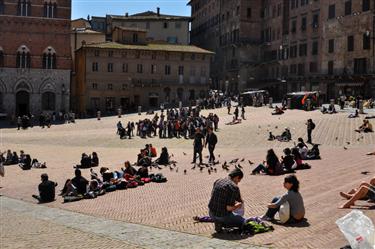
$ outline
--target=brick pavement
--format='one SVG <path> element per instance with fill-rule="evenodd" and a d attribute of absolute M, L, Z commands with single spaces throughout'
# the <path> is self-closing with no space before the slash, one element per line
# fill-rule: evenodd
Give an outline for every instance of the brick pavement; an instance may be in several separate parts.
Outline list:
<path fill-rule="evenodd" d="M 334 222 L 350 211 L 336 208 L 344 202 L 337 193 L 356 186 L 362 181 L 368 180 L 372 177 L 361 175 L 360 171 L 369 171 L 374 174 L 375 157 L 365 156 L 366 151 L 374 150 L 375 134 L 358 134 L 353 130 L 361 124 L 361 119 L 346 119 L 347 114 L 323 115 L 319 112 L 287 111 L 283 116 L 271 116 L 269 108 L 247 108 L 246 112 L 247 120 L 241 124 L 232 126 L 223 125 L 231 120 L 231 116 L 226 115 L 224 109 L 216 110 L 220 117 L 219 143 L 217 149 L 221 161 L 245 157 L 244 170 L 246 175 L 240 186 L 246 205 L 246 216 L 263 215 L 266 204 L 276 195 L 283 194 L 282 182 L 284 177 L 250 176 L 250 167 L 246 162 L 248 158 L 257 163 L 264 161 L 267 148 L 273 148 L 280 157 L 283 148 L 293 143 L 267 142 L 268 130 L 272 130 L 274 134 L 280 134 L 284 127 L 290 127 L 295 141 L 298 136 L 306 137 L 305 121 L 311 117 L 317 125 L 313 133 L 313 141 L 322 144 L 321 149 L 323 160 L 308 162 L 314 167 L 310 170 L 300 171 L 297 174 L 301 182 L 301 192 L 304 197 L 308 221 L 307 227 L 287 227 L 276 225 L 274 232 L 239 240 L 239 242 L 283 248 L 336 248 L 347 244 Z M 146 139 L 119 140 L 115 133 L 116 118 L 111 117 L 100 120 L 79 120 L 76 125 L 55 126 L 50 129 L 35 128 L 19 132 L 13 129 L 3 129 L 1 133 L 2 149 L 25 150 L 42 161 L 47 161 L 50 178 L 57 181 L 61 186 L 67 178 L 73 175 L 72 165 L 78 163 L 82 152 L 98 152 L 102 165 L 118 170 L 124 160 L 134 161 L 139 150 L 147 142 L 159 148 L 166 145 L 177 161 L 178 172 L 165 169 L 160 171 L 169 178 L 166 184 L 152 183 L 136 189 L 114 192 L 93 200 L 62 204 L 60 198 L 49 206 L 111 219 L 135 223 L 206 236 L 212 236 L 213 224 L 197 224 L 192 221 L 192 216 L 207 214 L 207 204 L 213 182 L 220 177 L 224 177 L 227 173 L 219 168 L 218 173 L 209 175 L 207 171 L 191 170 L 190 162 L 192 158 L 191 140 L 177 139 L 160 140 L 156 138 Z M 32 202 L 31 194 L 35 192 L 42 170 L 21 171 L 18 167 L 7 167 L 7 176 L 1 179 L 0 186 L 5 186 L 0 191 L 4 195 Z M 123 122 L 130 120 L 137 120 L 138 116 L 131 115 L 123 118 Z M 374 220 L 375 216 L 373 209 L 363 211 Z M 187 175 L 182 174 L 184 169 L 188 171 Z M 88 176 L 88 170 L 84 170 L 84 175 Z M 361 206 L 367 203 L 359 202 Z"/>

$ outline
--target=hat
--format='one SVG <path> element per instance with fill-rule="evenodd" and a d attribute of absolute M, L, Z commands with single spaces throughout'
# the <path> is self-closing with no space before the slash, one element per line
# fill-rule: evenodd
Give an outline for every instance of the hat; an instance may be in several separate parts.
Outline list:
<path fill-rule="evenodd" d="M 232 179 L 233 178 L 239 176 L 241 178 L 243 178 L 243 174 L 244 175 L 241 169 L 237 168 L 236 168 L 230 172 L 229 175 Z"/>

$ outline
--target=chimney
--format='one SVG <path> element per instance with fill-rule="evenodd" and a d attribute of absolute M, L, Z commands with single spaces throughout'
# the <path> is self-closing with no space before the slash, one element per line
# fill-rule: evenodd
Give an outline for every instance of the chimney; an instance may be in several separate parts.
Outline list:
<path fill-rule="evenodd" d="M 157 16 L 160 16 L 160 9 L 161 8 L 157 7 Z"/>
<path fill-rule="evenodd" d="M 126 12 L 125 15 L 125 17 L 128 17 L 128 12 Z"/>

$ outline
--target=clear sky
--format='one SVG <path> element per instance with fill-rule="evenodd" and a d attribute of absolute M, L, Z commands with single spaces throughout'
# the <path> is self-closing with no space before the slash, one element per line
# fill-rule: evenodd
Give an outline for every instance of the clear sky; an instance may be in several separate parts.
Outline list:
<path fill-rule="evenodd" d="M 72 19 L 82 18 L 86 18 L 88 15 L 93 16 L 104 16 L 107 14 L 125 15 L 127 11 L 129 15 L 150 10 L 156 12 L 156 8 L 160 7 L 161 14 L 165 14 L 186 16 L 190 16 L 191 13 L 190 6 L 185 5 L 190 1 L 186 0 L 72 0 Z"/>

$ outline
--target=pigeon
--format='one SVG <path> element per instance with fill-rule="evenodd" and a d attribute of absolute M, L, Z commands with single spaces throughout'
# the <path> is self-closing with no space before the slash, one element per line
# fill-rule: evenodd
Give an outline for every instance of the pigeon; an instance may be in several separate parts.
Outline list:
<path fill-rule="evenodd" d="M 214 172 L 217 173 L 217 169 L 215 168 L 214 167 Z"/>
<path fill-rule="evenodd" d="M 344 146 L 344 148 L 343 146 L 344 150 L 347 150 L 348 148 Z"/>
<path fill-rule="evenodd" d="M 185 157 L 187 155 L 184 151 L 183 154 Z"/>
<path fill-rule="evenodd" d="M 250 160 L 248 160 L 248 161 L 250 165 L 255 164 Z"/>
<path fill-rule="evenodd" d="M 208 173 L 209 174 L 211 174 L 211 170 L 209 168 Z"/>
<path fill-rule="evenodd" d="M 365 171 L 361 172 L 361 174 L 366 175 L 370 173 L 369 171 Z"/>
<path fill-rule="evenodd" d="M 202 172 L 203 171 L 203 167 L 200 167 L 200 171 Z"/>
<path fill-rule="evenodd" d="M 187 170 L 185 168 L 184 172 L 185 176 L 187 174 Z"/>
<path fill-rule="evenodd" d="M 224 166 L 228 165 L 227 164 L 226 160 L 223 165 Z"/>
<path fill-rule="evenodd" d="M 239 159 L 240 158 L 237 158 L 230 161 L 231 165 L 232 163 L 236 163 Z"/>
<path fill-rule="evenodd" d="M 205 155 L 205 158 L 209 158 L 208 154 L 206 157 Z"/>
<path fill-rule="evenodd" d="M 345 142 L 349 145 L 350 145 L 350 142 Z"/>
<path fill-rule="evenodd" d="M 178 168 L 176 168 L 176 173 L 178 173 Z"/>
<path fill-rule="evenodd" d="M 258 128 L 261 129 L 261 126 L 259 124 Z"/>
<path fill-rule="evenodd" d="M 246 159 L 244 158 L 243 158 L 239 161 L 242 162 Z"/>
<path fill-rule="evenodd" d="M 173 171 L 173 169 L 170 165 L 169 169 L 170 167 L 170 171 Z"/>
<path fill-rule="evenodd" d="M 171 164 L 175 167 L 176 167 L 176 164 L 175 163 Z"/>
<path fill-rule="evenodd" d="M 196 168 L 196 164 L 194 164 L 194 166 L 190 169 L 194 169 L 193 170 Z"/>
<path fill-rule="evenodd" d="M 239 164 L 238 163 L 238 168 L 242 169 L 243 167 Z"/>
<path fill-rule="evenodd" d="M 174 157 L 174 154 L 171 154 L 171 157 Z"/>
<path fill-rule="evenodd" d="M 338 140 L 338 137 L 336 137 L 335 140 Z"/>
<path fill-rule="evenodd" d="M 360 138 L 357 138 L 357 141 L 360 141 Z"/>
<path fill-rule="evenodd" d="M 275 129 L 278 129 L 278 126 L 275 126 Z"/>
<path fill-rule="evenodd" d="M 210 168 L 211 172 L 213 169 L 212 165 Z"/>
<path fill-rule="evenodd" d="M 220 158 L 220 154 L 218 154 L 219 159 Z"/>

